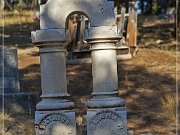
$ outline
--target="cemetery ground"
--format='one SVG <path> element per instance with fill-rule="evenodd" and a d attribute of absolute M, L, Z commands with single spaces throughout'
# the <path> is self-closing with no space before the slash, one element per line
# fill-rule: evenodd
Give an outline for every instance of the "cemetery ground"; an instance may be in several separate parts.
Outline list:
<path fill-rule="evenodd" d="M 135 135 L 139 135 L 145 133 L 151 133 L 154 135 L 175 135 L 175 93 L 176 87 L 179 83 L 176 82 L 176 77 L 179 78 L 180 74 L 179 70 L 180 66 L 178 62 L 176 67 L 176 55 L 180 55 L 179 51 L 175 52 L 175 39 L 173 34 L 174 28 L 174 23 L 166 19 L 159 18 L 152 16 L 140 16 L 138 24 L 138 44 L 140 47 L 137 54 L 133 59 L 125 61 L 119 61 L 118 64 L 119 91 L 121 97 L 125 99 L 126 105 L 128 112 L 128 127 L 135 132 Z M 21 13 L 21 17 L 13 14 L 7 14 L 5 21 L 5 34 L 0 37 L 4 36 L 5 43 L 5 47 L 16 47 L 18 50 L 18 55 L 19 75 L 21 91 L 33 93 L 39 97 L 41 93 L 40 70 L 40 61 L 38 52 L 38 48 L 34 47 L 31 43 L 30 36 L 30 31 L 37 29 L 37 22 L 32 22 L 32 12 L 27 12 Z M 79 126 L 83 125 L 85 122 L 82 116 L 86 108 L 85 104 L 92 90 L 92 84 L 91 65 L 88 64 L 81 65 L 67 66 L 68 91 L 72 95 L 77 107 L 76 111 L 78 115 L 77 122 Z M 5 117 L 0 116 L 0 123 L 4 117 L 5 125 L 4 124 L 5 131 L 5 135 L 34 135 L 34 114 L 28 115 L 30 114 L 16 115 L 6 114 L 3 116 Z M 38 102 L 42 99 L 38 98 L 33 101 Z M 178 73 L 176 76 L 176 68 L 178 68 Z"/>

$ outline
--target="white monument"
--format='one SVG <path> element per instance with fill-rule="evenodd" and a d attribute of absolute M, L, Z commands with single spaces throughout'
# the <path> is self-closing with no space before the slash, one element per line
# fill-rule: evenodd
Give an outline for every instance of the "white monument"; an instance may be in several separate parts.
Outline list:
<path fill-rule="evenodd" d="M 69 134 L 73 135 L 77 134 L 76 130 L 74 104 L 66 98 L 70 95 L 67 93 L 66 70 L 66 58 L 65 60 L 66 47 L 70 40 L 69 32 L 67 27 L 68 19 L 72 14 L 83 14 L 90 20 L 90 27 L 84 30 L 86 42 L 91 45 L 92 68 L 93 76 L 93 98 L 89 100 L 87 104 L 88 108 L 87 113 L 87 135 L 127 135 L 126 110 L 124 106 L 124 100 L 118 96 L 118 82 L 117 69 L 116 50 L 117 48 L 116 43 L 122 38 L 116 25 L 115 26 L 114 3 L 109 0 L 48 0 L 46 3 L 40 6 L 40 29 L 35 32 L 32 32 L 32 41 L 39 47 L 40 51 L 41 66 L 42 100 L 36 107 L 37 110 L 35 115 L 36 127 L 36 135 L 69 135 Z"/>

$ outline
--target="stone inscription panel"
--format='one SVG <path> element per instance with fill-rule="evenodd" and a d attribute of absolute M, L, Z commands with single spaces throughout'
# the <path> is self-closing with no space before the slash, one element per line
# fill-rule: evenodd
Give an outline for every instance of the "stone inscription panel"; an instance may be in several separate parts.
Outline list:
<path fill-rule="evenodd" d="M 120 113 L 119 113 L 112 111 L 101 111 L 103 112 L 98 112 L 96 113 L 92 112 L 88 112 L 89 116 L 88 117 L 88 123 L 87 128 L 88 126 L 87 132 L 88 134 L 86 135 L 127 135 L 126 118 Z"/>
<path fill-rule="evenodd" d="M 59 113 L 55 114 L 51 114 L 47 116 L 46 116 L 41 120 L 39 124 L 36 124 L 36 129 L 37 129 L 36 131 L 37 135 L 76 135 L 76 131 L 74 122 L 67 116 L 63 114 Z"/>

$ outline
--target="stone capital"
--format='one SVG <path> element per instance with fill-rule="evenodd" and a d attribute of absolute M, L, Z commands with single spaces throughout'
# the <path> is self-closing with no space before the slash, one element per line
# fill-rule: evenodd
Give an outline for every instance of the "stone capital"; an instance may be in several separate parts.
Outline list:
<path fill-rule="evenodd" d="M 112 42 L 116 42 L 122 38 L 122 36 L 118 34 L 118 31 L 117 26 L 101 26 L 97 27 L 91 27 L 87 29 L 85 29 L 85 40 L 89 43 L 91 44 L 105 42 L 107 43 Z"/>
<path fill-rule="evenodd" d="M 34 44 L 53 43 L 59 43 L 57 42 L 65 43 L 70 41 L 70 37 L 69 30 L 61 29 L 49 29 L 45 30 L 38 30 L 31 32 L 31 37 L 33 45 Z"/>

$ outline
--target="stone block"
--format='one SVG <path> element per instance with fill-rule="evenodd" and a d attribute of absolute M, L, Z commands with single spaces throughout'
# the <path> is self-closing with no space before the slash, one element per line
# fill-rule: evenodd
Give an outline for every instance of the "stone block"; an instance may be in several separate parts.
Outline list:
<path fill-rule="evenodd" d="M 70 40 L 70 38 L 69 31 L 64 29 L 49 29 L 45 30 L 36 30 L 36 33 L 35 31 L 31 32 L 31 38 L 33 43 L 39 43 L 54 42 L 60 42 L 65 41 L 69 42 Z"/>
<path fill-rule="evenodd" d="M 58 110 L 56 111 L 36 111 L 35 117 L 35 121 L 36 135 L 76 135 L 76 127 L 75 114 L 75 110 Z"/>
<path fill-rule="evenodd" d="M 88 109 L 87 112 L 87 135 L 127 135 L 127 113 L 125 108 L 124 107 L 121 107 L 117 108 L 110 108 L 92 109 Z"/>

